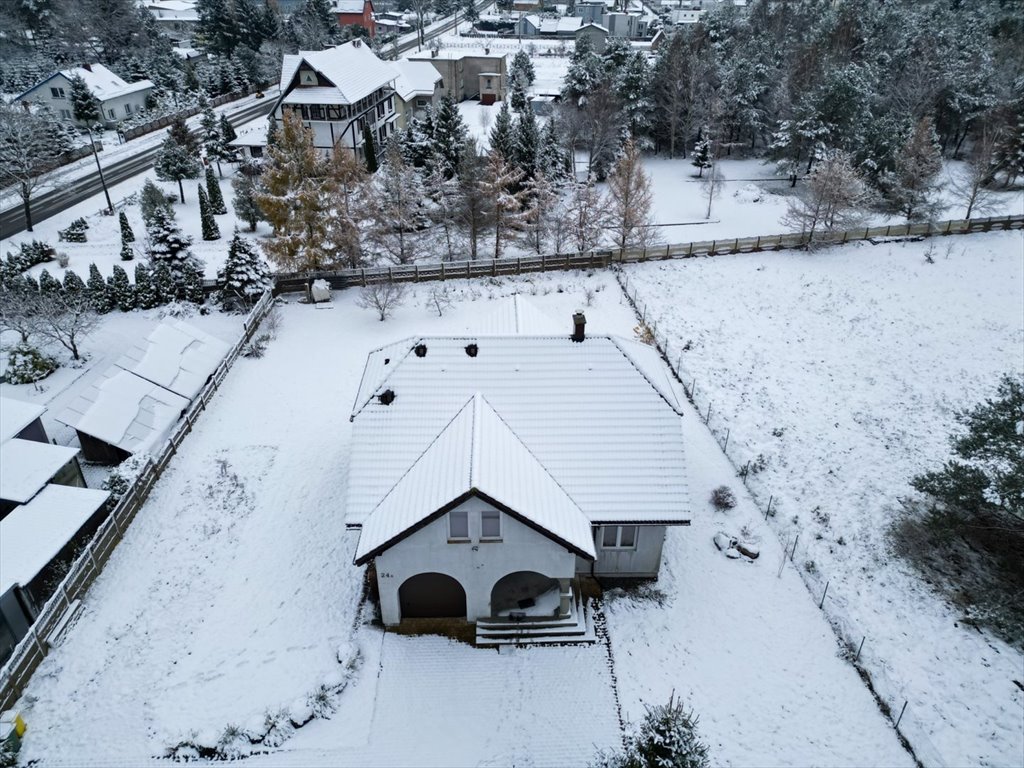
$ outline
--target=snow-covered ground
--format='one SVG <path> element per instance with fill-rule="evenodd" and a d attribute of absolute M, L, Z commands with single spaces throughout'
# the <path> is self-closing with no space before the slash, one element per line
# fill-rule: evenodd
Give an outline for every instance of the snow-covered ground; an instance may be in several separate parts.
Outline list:
<path fill-rule="evenodd" d="M 814 596 L 830 583 L 825 609 L 850 642 L 866 637 L 862 657 L 885 700 L 897 710 L 909 700 L 902 727 L 926 761 L 937 752 L 948 765 L 1020 765 L 1024 762 L 1023 693 L 1015 684 L 1024 666 L 1022 653 L 987 634 L 959 624 L 963 614 L 934 593 L 907 564 L 890 553 L 890 525 L 901 513 L 899 498 L 910 495 L 909 478 L 946 460 L 953 412 L 990 395 L 1000 374 L 1024 369 L 1024 244 L 1020 231 L 903 243 L 857 244 L 811 253 L 764 253 L 641 265 L 627 269 L 628 277 L 673 350 L 682 350 L 682 368 L 696 380 L 696 397 L 702 412 L 712 403 L 711 424 L 723 438 L 729 428 L 729 452 L 738 466 L 763 455 L 765 467 L 750 478 L 762 506 L 773 496 L 774 528 L 784 541 L 800 535 L 795 557 Z"/>
<path fill-rule="evenodd" d="M 240 358 L 87 597 L 78 622 L 38 670 L 19 706 L 29 726 L 22 758 L 48 765 L 143 761 L 193 733 L 213 734 L 304 698 L 337 667 L 337 647 L 355 641 L 364 659 L 332 719 L 314 722 L 253 764 L 586 765 L 598 749 L 614 746 L 620 737 L 604 648 L 532 648 L 499 653 L 432 638 L 401 638 L 356 625 L 362 572 L 351 565 L 353 540 L 344 530 L 343 490 L 349 435 L 348 413 L 368 350 L 406 334 L 464 332 L 496 306 L 492 300 L 520 289 L 569 329 L 571 313 L 594 291 L 587 330 L 630 334 L 636 320 L 609 272 L 450 284 L 456 304 L 441 318 L 428 306 L 429 287 L 417 286 L 394 318 L 384 323 L 354 305 L 355 291 L 340 293 L 328 306 L 285 305 L 278 337 L 260 360 Z M 768 753 L 780 764 L 866 762 L 901 765 L 909 759 L 855 673 L 841 661 L 829 628 L 794 572 L 776 576 L 781 548 L 751 520 L 751 532 L 762 537 L 764 555 L 754 564 L 725 560 L 709 541 L 719 523 L 709 512 L 691 528 L 672 532 L 666 545 L 665 607 L 619 599 L 610 609 L 610 628 L 623 708 L 635 720 L 644 702 L 661 703 L 674 688 L 700 713 L 716 764 L 762 763 Z M 690 482 L 703 493 L 729 473 L 694 413 L 686 417 L 694 448 Z M 746 500 L 732 523 L 748 522 Z"/>

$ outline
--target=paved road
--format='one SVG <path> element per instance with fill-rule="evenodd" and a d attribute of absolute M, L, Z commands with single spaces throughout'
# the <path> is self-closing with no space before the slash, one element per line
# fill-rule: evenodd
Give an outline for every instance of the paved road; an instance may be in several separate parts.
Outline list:
<path fill-rule="evenodd" d="M 89 175 L 61 184 L 55 188 L 34 196 L 32 203 L 33 222 L 38 223 L 63 210 L 101 192 L 102 188 L 98 175 L 95 171 Z M 132 155 L 108 163 L 101 160 L 108 187 L 112 186 L 144 171 L 152 165 L 160 144 L 153 144 Z M 0 212 L 0 241 L 26 229 L 23 207 L 19 199 L 17 204 Z M 266 98 L 227 113 L 234 127 L 268 112 L 276 97 L 269 92 Z"/>

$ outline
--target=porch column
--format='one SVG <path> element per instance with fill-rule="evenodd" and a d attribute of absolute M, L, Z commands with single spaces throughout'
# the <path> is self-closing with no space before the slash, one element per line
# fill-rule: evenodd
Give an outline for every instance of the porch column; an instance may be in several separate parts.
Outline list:
<path fill-rule="evenodd" d="M 560 590 L 560 594 L 559 617 L 568 617 L 571 612 L 571 600 L 572 598 L 570 585 L 571 579 L 558 579 Z"/>

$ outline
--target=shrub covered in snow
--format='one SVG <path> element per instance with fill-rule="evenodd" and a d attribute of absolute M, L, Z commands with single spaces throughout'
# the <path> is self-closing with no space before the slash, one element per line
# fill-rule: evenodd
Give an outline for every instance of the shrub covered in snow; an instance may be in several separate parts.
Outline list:
<path fill-rule="evenodd" d="M 637 732 L 628 738 L 624 752 L 600 753 L 594 768 L 705 768 L 709 765 L 708 748 L 698 737 L 697 728 L 698 718 L 673 697 L 667 704 L 646 708 L 646 715 Z"/>
<path fill-rule="evenodd" d="M 102 483 L 101 488 L 110 492 L 112 501 L 116 502 L 129 490 L 143 470 L 149 458 L 146 454 L 132 454 L 113 469 L 113 470 Z"/>
<path fill-rule="evenodd" d="M 728 486 L 722 485 L 713 490 L 710 497 L 710 501 L 715 510 L 723 512 L 736 507 L 736 499 L 734 493 Z"/>
<path fill-rule="evenodd" d="M 63 241 L 80 243 L 86 241 L 86 230 L 90 227 L 84 218 L 78 218 L 71 223 L 66 229 L 59 231 L 59 239 Z"/>
<path fill-rule="evenodd" d="M 236 231 L 232 239 L 224 266 L 218 273 L 218 280 L 223 283 L 219 298 L 225 308 L 235 310 L 248 309 L 271 285 L 268 266 L 250 242 L 239 235 Z"/>
<path fill-rule="evenodd" d="M 28 343 L 20 342 L 8 351 L 8 362 L 6 371 L 1 380 L 5 383 L 16 384 L 24 384 L 36 382 L 51 374 L 59 366 L 55 360 L 45 355 Z"/>

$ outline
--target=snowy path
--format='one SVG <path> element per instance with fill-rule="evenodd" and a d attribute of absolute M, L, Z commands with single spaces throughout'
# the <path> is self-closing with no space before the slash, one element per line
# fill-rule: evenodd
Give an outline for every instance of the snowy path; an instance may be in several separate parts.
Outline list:
<path fill-rule="evenodd" d="M 890 554 L 889 525 L 900 513 L 898 498 L 910 494 L 910 477 L 945 460 L 953 410 L 973 403 L 991 391 L 1000 373 L 1024 369 L 1024 250 L 1020 233 L 991 233 L 933 242 L 849 246 L 811 254 L 754 254 L 633 267 L 627 273 L 660 330 L 677 350 L 690 341 L 682 366 L 696 378 L 700 410 L 713 403 L 712 427 L 731 428 L 730 453 L 739 463 L 764 455 L 767 466 L 750 481 L 764 503 L 774 495 L 774 525 L 784 540 L 801 531 L 796 559 L 817 596 L 831 579 L 826 609 L 855 642 L 866 635 L 863 658 L 884 698 L 896 709 L 909 700 L 903 728 L 924 758 L 937 754 L 949 765 L 1024 765 L 1023 693 L 1013 684 L 1024 666 L 1021 653 L 989 635 L 960 627 L 962 614 L 936 595 L 906 563 Z M 688 573 L 688 564 L 674 560 L 671 571 L 678 578 Z M 931 245 L 933 265 L 924 260 Z"/>

